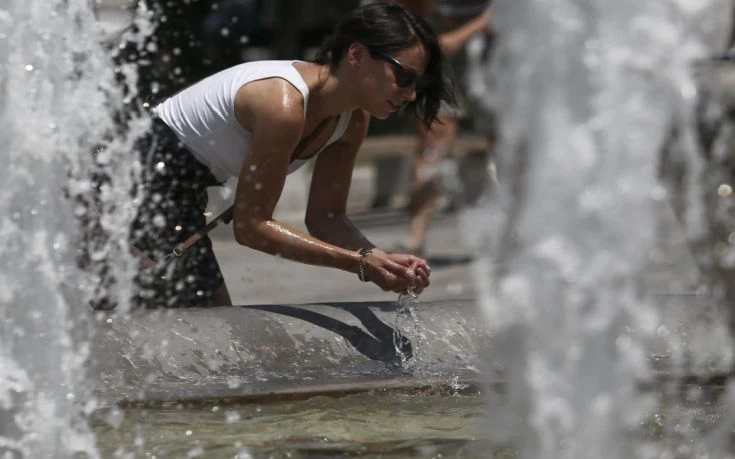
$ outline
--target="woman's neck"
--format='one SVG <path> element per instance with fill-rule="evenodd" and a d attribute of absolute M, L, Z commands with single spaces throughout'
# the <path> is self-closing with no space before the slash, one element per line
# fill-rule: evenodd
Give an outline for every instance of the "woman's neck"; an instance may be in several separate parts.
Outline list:
<path fill-rule="evenodd" d="M 338 68 L 331 72 L 329 66 L 311 63 L 307 63 L 308 67 L 303 70 L 308 75 L 307 84 L 309 88 L 309 101 L 307 111 L 307 116 L 322 119 L 333 117 L 347 111 L 354 111 L 357 107 L 352 89 L 346 83 L 345 72 Z"/>

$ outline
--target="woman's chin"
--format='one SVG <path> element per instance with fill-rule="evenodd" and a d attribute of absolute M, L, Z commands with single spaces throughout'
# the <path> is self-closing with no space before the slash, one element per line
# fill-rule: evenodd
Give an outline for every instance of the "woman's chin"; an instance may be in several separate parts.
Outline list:
<path fill-rule="evenodd" d="M 370 114 L 374 117 L 381 120 L 387 119 L 393 112 L 391 111 L 384 111 L 376 112 L 378 111 L 374 111 Z"/>
<path fill-rule="evenodd" d="M 387 119 L 394 111 L 388 106 L 379 105 L 381 106 L 365 107 L 364 109 L 368 111 L 372 117 L 382 120 Z"/>

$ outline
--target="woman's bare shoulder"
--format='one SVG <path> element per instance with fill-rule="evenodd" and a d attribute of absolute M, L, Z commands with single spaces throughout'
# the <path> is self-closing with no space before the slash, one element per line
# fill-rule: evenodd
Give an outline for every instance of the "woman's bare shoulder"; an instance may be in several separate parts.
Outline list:
<path fill-rule="evenodd" d="M 300 91 L 285 79 L 274 77 L 251 82 L 241 87 L 235 94 L 234 109 L 237 118 L 242 127 L 251 131 L 256 127 L 257 123 L 262 121 L 272 123 L 285 123 L 290 127 L 303 126 L 304 116 L 304 98 Z"/>

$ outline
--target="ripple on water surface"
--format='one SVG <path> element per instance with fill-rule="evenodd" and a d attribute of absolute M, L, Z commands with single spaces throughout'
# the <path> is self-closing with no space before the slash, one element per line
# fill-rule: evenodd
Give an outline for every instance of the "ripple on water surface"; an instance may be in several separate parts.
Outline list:
<path fill-rule="evenodd" d="M 274 401 L 266 403 L 218 404 L 124 409 L 122 420 L 115 429 L 106 419 L 110 413 L 101 413 L 93 423 L 103 457 L 123 451 L 145 457 L 233 457 L 239 454 L 243 457 L 322 457 L 326 455 L 355 454 L 363 456 L 379 455 L 383 457 L 450 457 L 460 453 L 465 457 L 488 457 L 487 445 L 481 445 L 479 440 L 483 427 L 484 406 L 482 396 L 474 390 L 460 394 L 438 391 L 420 392 L 372 391 L 341 396 L 317 396 L 303 400 Z M 497 449 L 494 458 L 517 457 L 512 452 Z"/>
<path fill-rule="evenodd" d="M 121 457 L 126 453 L 134 457 L 221 457 L 225 458 L 336 457 L 349 456 L 395 458 L 430 458 L 449 457 L 506 459 L 519 457 L 515 450 L 486 441 L 488 414 L 483 395 L 472 387 L 457 391 L 447 386 L 422 390 L 380 390 L 344 395 L 322 395 L 304 399 L 207 403 L 140 408 L 129 408 L 97 412 L 91 421 L 102 457 Z M 631 437 L 662 450 L 680 450 L 684 446 L 691 448 L 721 421 L 726 412 L 720 388 L 707 388 L 708 396 L 691 397 L 692 393 L 702 393 L 702 386 L 681 386 L 688 397 L 660 394 L 658 407 Z M 688 419 L 688 427 L 683 430 L 682 419 Z"/>

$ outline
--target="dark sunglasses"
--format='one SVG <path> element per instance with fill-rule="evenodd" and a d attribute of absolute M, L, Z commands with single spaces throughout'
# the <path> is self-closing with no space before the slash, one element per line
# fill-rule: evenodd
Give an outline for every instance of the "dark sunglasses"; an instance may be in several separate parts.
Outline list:
<path fill-rule="evenodd" d="M 394 58 L 387 54 L 381 52 L 371 51 L 372 55 L 392 65 L 397 85 L 402 88 L 408 87 L 415 83 L 416 83 L 417 89 L 425 87 L 425 77 L 419 77 L 414 70 L 407 68 Z"/>

